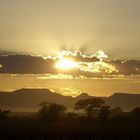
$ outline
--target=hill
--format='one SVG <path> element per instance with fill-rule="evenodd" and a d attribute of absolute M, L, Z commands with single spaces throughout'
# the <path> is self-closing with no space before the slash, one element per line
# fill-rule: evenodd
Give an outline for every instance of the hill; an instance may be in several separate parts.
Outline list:
<path fill-rule="evenodd" d="M 58 94 L 60 93 L 52 92 L 51 90 L 47 89 L 21 89 L 11 92 L 0 92 L 0 107 L 2 108 L 19 111 L 35 111 L 39 108 L 39 104 L 43 101 L 53 102 L 58 104 L 62 104 L 69 108 L 73 108 L 75 103 L 79 100 L 89 98 L 91 98 L 95 96 L 90 96 L 86 93 L 80 93 L 82 94 L 76 97 L 66 96 L 65 96 Z M 135 94 L 119 93 L 115 93 L 109 97 L 105 97 L 104 99 L 107 105 L 109 105 L 114 108 L 115 107 L 120 107 L 124 110 L 130 110 L 136 107 L 140 107 L 140 94 Z"/>
<path fill-rule="evenodd" d="M 107 98 L 106 99 L 106 104 L 107 104 L 113 107 L 121 107 L 123 110 L 127 111 L 127 110 L 129 111 L 136 107 L 140 107 L 140 94 L 135 94 L 121 93 L 114 93 L 113 95 Z"/>
<path fill-rule="evenodd" d="M 21 89 L 11 92 L 0 92 L 0 107 L 14 110 L 31 111 L 36 111 L 34 110 L 38 109 L 40 103 L 44 101 L 53 102 L 58 104 L 62 104 L 70 108 L 74 103 L 73 98 L 69 96 L 63 96 L 57 93 L 53 92 L 48 89 Z"/>

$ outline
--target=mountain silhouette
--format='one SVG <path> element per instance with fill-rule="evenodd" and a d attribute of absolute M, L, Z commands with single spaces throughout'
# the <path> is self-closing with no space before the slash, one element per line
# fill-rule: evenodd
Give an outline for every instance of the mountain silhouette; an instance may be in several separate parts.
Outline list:
<path fill-rule="evenodd" d="M 94 96 L 90 96 L 86 93 L 81 93 L 79 96 L 75 97 L 75 100 L 78 100 L 76 101 L 88 98 L 92 98 Z"/>
<path fill-rule="evenodd" d="M 25 88 L 10 92 L 0 92 L 0 107 L 2 108 L 19 111 L 37 111 L 41 102 L 46 101 L 64 105 L 68 108 L 73 108 L 75 103 L 79 100 L 89 98 L 96 97 L 94 96 L 90 96 L 86 93 L 80 93 L 82 94 L 76 97 L 66 96 L 65 96 L 58 94 L 60 93 L 52 92 L 51 90 L 47 89 L 28 89 Z M 107 105 L 109 105 L 114 108 L 116 107 L 120 107 L 124 110 L 130 110 L 136 107 L 140 107 L 140 94 L 134 94 L 120 93 L 116 93 L 108 97 L 104 97 L 104 99 Z M 102 96 L 101 98 L 103 98 Z"/>
<path fill-rule="evenodd" d="M 0 92 L 0 107 L 9 109 L 20 110 L 25 110 L 31 111 L 29 110 L 35 111 L 33 110 L 38 109 L 40 103 L 44 101 L 53 102 L 58 104 L 62 104 L 70 108 L 71 106 L 71 109 L 73 104 L 74 104 L 73 98 L 71 96 L 67 97 L 68 96 L 63 96 L 48 89 L 20 89 L 15 91 L 9 92 Z"/>
<path fill-rule="evenodd" d="M 136 107 L 140 107 L 140 94 L 135 94 L 121 93 L 114 93 L 113 95 L 107 98 L 106 99 L 106 104 L 111 105 L 111 107 L 120 107 L 124 110 L 127 111 L 129 111 Z"/>

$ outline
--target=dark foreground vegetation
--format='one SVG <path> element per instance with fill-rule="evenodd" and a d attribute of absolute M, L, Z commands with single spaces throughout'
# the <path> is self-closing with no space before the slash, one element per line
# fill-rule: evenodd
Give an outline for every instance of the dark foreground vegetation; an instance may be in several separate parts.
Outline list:
<path fill-rule="evenodd" d="M 73 111 L 68 111 L 66 107 L 62 105 L 46 102 L 42 102 L 40 105 L 40 111 L 32 113 L 26 116 L 22 116 L 10 115 L 13 113 L 8 110 L 0 110 L 0 139 L 17 140 L 24 140 L 22 139 L 29 140 L 68 140 L 101 140 L 105 139 L 110 140 L 114 139 L 119 140 L 140 140 L 140 108 L 138 107 L 129 112 L 123 112 L 121 108 L 117 107 L 118 108 L 112 108 L 106 105 L 103 99 L 99 98 L 90 98 L 88 99 L 81 100 L 76 103 Z"/>

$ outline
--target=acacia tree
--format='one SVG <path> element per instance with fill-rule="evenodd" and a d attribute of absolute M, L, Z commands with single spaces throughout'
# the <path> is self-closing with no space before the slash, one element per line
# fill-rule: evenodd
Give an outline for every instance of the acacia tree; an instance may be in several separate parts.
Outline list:
<path fill-rule="evenodd" d="M 89 99 L 85 99 L 78 101 L 75 105 L 75 109 L 78 110 L 82 109 L 83 110 L 86 112 L 89 119 L 91 118 L 93 111 L 95 114 L 94 110 L 95 111 L 101 108 L 102 105 L 104 105 L 104 100 L 100 98 L 87 98 Z"/>
<path fill-rule="evenodd" d="M 132 116 L 136 118 L 140 118 L 140 107 L 138 107 L 134 108 L 131 112 Z"/>
<path fill-rule="evenodd" d="M 40 107 L 41 107 L 39 111 L 39 116 L 40 114 L 41 119 L 46 120 L 47 116 L 48 116 L 49 104 L 49 103 L 45 101 L 46 102 L 42 102 L 40 103 Z"/>
<path fill-rule="evenodd" d="M 40 117 L 44 120 L 50 119 L 48 120 L 53 119 L 57 119 L 61 117 L 66 113 L 64 112 L 68 109 L 63 105 L 61 105 L 53 103 L 45 102 L 43 102 L 40 104 L 41 108 L 39 111 Z"/>
<path fill-rule="evenodd" d="M 110 107 L 111 106 L 102 106 L 99 113 L 99 119 L 102 121 L 107 121 L 111 112 Z"/>

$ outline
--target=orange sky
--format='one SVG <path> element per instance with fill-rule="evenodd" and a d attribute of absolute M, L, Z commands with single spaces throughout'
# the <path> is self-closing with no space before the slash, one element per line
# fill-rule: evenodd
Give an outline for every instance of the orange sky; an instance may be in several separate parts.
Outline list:
<path fill-rule="evenodd" d="M 13 90 L 25 87 L 32 87 L 39 88 L 37 87 L 49 88 L 66 95 L 76 96 L 81 92 L 87 92 L 92 95 L 103 96 L 107 96 L 112 94 L 115 92 L 121 92 L 140 93 L 140 76 L 139 78 L 140 70 L 140 25 L 140 0 L 0 0 L 0 90 L 7 91 Z M 82 72 L 76 71 L 72 74 L 85 75 L 88 73 L 88 77 L 92 72 L 92 78 L 82 79 L 71 79 L 71 74 L 67 80 L 62 79 L 63 75 L 54 75 L 58 72 L 64 71 L 64 75 L 66 68 L 77 68 Z M 76 66 L 73 60 L 62 60 L 53 65 L 58 61 L 53 59 L 53 56 L 57 56 L 63 50 L 74 52 L 78 50 L 79 52 L 73 57 L 77 58 Z M 102 52 L 102 54 L 106 55 L 105 59 L 109 56 L 108 61 L 101 61 L 104 58 L 97 56 L 98 52 Z M 102 78 L 106 74 L 112 74 L 113 79 L 109 78 L 106 76 L 102 79 L 96 79 L 100 72 Z M 42 74 L 46 72 L 48 74 L 54 74 L 48 78 Z M 48 60 L 44 59 L 47 55 L 53 55 Z M 10 56 L 8 54 L 19 54 L 21 55 Z M 20 54 L 28 54 L 28 56 L 23 56 Z M 67 62 L 70 66 L 64 66 Z M 37 58 L 38 55 L 45 57 Z M 97 74 L 95 79 L 93 74 Z M 35 75 L 31 73 L 37 73 Z M 4 57 L 5 53 L 7 56 Z M 13 73 L 18 73 L 14 75 Z"/>
<path fill-rule="evenodd" d="M 37 77 L 43 76 L 45 75 L 8 75 L 10 74 L 4 75 L 5 74 L 1 75 L 0 76 L 0 90 L 3 91 L 9 91 L 18 89 L 23 88 L 48 88 L 60 93 L 64 95 L 70 95 L 74 96 L 78 95 L 82 92 L 86 92 L 90 94 L 90 95 L 101 96 L 108 96 L 116 92 L 135 93 L 140 93 L 140 88 L 139 83 L 140 85 L 140 80 L 136 77 L 128 77 L 121 79 L 97 79 L 77 80 L 71 79 L 67 80 L 51 79 L 53 80 L 47 79 L 40 79 Z"/>
<path fill-rule="evenodd" d="M 139 58 L 140 49 L 139 51 L 140 41 L 139 37 L 140 35 L 140 7 L 139 9 L 140 1 L 138 0 L 21 0 L 0 0 L 0 51 L 9 51 L 32 54 L 43 55 L 53 54 L 55 55 L 62 49 L 66 48 L 68 49 L 79 50 L 81 49 L 90 53 L 95 52 L 99 50 L 104 50 L 108 54 L 114 57 L 125 58 Z"/>

